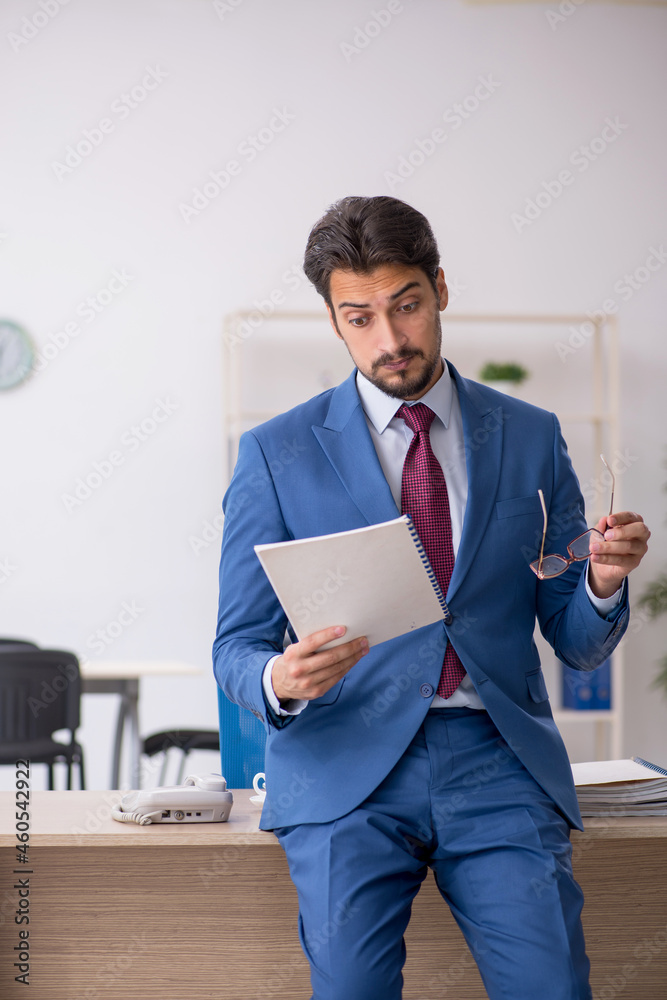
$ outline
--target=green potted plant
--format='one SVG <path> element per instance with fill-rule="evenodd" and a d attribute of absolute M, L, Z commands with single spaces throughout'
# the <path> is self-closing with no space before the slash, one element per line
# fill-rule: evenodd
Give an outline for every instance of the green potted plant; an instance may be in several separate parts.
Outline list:
<path fill-rule="evenodd" d="M 528 370 L 520 364 L 515 362 L 487 362 L 482 368 L 479 373 L 480 380 L 498 390 L 510 394 L 515 394 L 518 386 L 526 380 L 529 374 Z"/>
<path fill-rule="evenodd" d="M 646 609 L 650 621 L 667 612 L 667 572 L 663 572 L 647 586 L 637 603 L 637 607 Z M 667 696 L 667 653 L 660 661 L 660 670 L 652 685 L 661 689 Z"/>
<path fill-rule="evenodd" d="M 663 572 L 647 586 L 637 602 L 637 607 L 646 609 L 649 620 L 653 620 L 667 612 L 667 570 Z M 659 660 L 660 670 L 653 683 L 656 688 L 662 689 L 663 693 L 667 695 L 667 654 Z M 667 460 L 663 464 L 667 469 Z M 667 483 L 663 488 L 667 492 Z"/>

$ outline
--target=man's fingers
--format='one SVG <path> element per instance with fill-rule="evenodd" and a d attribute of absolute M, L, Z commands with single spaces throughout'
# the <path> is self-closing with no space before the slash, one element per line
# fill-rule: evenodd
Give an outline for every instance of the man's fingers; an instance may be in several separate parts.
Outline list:
<path fill-rule="evenodd" d="M 313 653 L 306 662 L 310 671 L 314 674 L 322 674 L 327 675 L 343 669 L 345 663 L 350 662 L 350 666 L 368 651 L 368 641 L 364 636 L 329 649 Z"/>
<path fill-rule="evenodd" d="M 606 518 L 606 522 L 610 527 L 637 522 L 643 523 L 643 519 L 642 516 L 634 512 L 626 511 L 613 514 Z"/>
<path fill-rule="evenodd" d="M 274 692 L 279 699 L 288 699 L 292 698 L 310 700 L 322 696 L 349 671 L 368 650 L 369 646 L 367 638 L 361 637 L 320 652 L 316 650 L 310 654 L 304 652 L 303 645 L 308 644 L 306 639 L 289 647 L 275 664 L 273 669 L 272 680 Z M 318 636 L 325 636 L 329 630 L 323 630 Z"/>
<path fill-rule="evenodd" d="M 295 655 L 300 659 L 317 659 L 317 663 L 322 666 L 333 665 L 341 659 L 351 654 L 355 645 L 364 642 L 368 645 L 365 637 L 357 637 L 324 650 L 321 647 L 344 635 L 346 630 L 344 626 L 334 626 L 329 628 L 321 630 L 301 639 L 298 643 L 288 648 L 292 651 L 291 655 Z"/>
<path fill-rule="evenodd" d="M 307 636 L 300 640 L 298 644 L 303 652 L 307 655 L 315 651 L 322 646 L 339 638 L 346 633 L 345 626 L 333 626 L 318 631 Z"/>
<path fill-rule="evenodd" d="M 614 565 L 622 567 L 628 572 L 638 564 L 647 550 L 647 544 L 651 534 L 640 515 L 625 511 L 602 520 L 600 527 L 604 537 L 604 541 L 594 539 L 591 544 L 591 561 L 600 565 Z"/>

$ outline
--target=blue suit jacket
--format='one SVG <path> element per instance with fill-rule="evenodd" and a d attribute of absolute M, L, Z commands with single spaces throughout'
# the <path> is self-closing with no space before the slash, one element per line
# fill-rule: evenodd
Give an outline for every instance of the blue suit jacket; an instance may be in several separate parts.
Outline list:
<path fill-rule="evenodd" d="M 384 779 L 410 743 L 429 708 L 439 678 L 446 642 L 452 641 L 491 718 L 504 739 L 574 827 L 582 827 L 567 754 L 553 719 L 533 635 L 535 620 L 561 660 L 578 669 L 591 670 L 608 657 L 628 625 L 627 596 L 607 620 L 597 613 L 586 595 L 580 562 L 552 581 L 538 581 L 528 564 L 539 555 L 543 519 L 537 491 L 542 488 L 550 517 L 546 551 L 565 553 L 567 544 L 586 528 L 583 501 L 555 415 L 461 377 L 450 364 L 462 411 L 468 484 L 468 498 L 459 550 L 446 598 L 453 617 L 452 625 L 437 623 L 373 647 L 324 697 L 311 701 L 297 717 L 277 718 L 264 702 L 261 675 L 270 656 L 282 652 L 287 620 L 253 550 L 253 545 L 348 530 L 399 516 L 372 442 L 352 374 L 343 384 L 244 434 L 236 468 L 222 505 L 225 511 L 220 574 L 220 607 L 214 651 L 215 677 L 227 696 L 262 719 L 267 730 L 266 765 L 267 796 L 261 828 L 330 821 L 354 809 Z"/>

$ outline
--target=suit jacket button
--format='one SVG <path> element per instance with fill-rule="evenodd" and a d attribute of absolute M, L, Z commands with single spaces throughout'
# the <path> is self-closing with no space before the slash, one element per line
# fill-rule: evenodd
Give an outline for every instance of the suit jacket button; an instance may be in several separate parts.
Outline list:
<path fill-rule="evenodd" d="M 422 697 L 427 698 L 432 697 L 434 693 L 434 689 L 432 685 L 428 683 L 423 683 L 420 687 L 420 693 Z"/>
<path fill-rule="evenodd" d="M 445 614 L 444 621 L 445 625 L 449 626 L 451 625 L 453 621 L 453 617 L 450 611 L 447 611 L 446 616 Z"/>

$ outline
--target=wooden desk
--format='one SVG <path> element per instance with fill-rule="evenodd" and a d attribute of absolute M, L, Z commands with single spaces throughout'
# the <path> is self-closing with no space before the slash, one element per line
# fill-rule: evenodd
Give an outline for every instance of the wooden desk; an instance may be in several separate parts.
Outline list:
<path fill-rule="evenodd" d="M 122 739 L 127 724 L 129 730 L 130 768 L 130 780 L 127 787 L 135 789 L 141 787 L 141 769 L 140 765 L 141 741 L 138 718 L 139 682 L 142 677 L 156 676 L 201 675 L 202 669 L 189 663 L 177 661 L 102 661 L 82 661 L 80 666 L 82 683 L 82 693 L 113 693 L 121 696 L 115 736 L 111 775 L 111 788 L 116 789 L 120 787 L 120 767 Z"/>
<path fill-rule="evenodd" d="M 110 820 L 110 807 L 121 795 L 117 792 L 33 792 L 29 866 L 15 864 L 14 793 L 0 792 L 0 996 L 5 1000 L 29 996 L 33 1000 L 146 1000 L 164 996 L 174 1000 L 293 1000 L 310 997 L 308 969 L 296 936 L 297 903 L 283 854 L 272 834 L 258 831 L 259 810 L 249 802 L 251 791 L 239 790 L 228 824 L 135 826 Z M 584 918 L 595 991 L 624 1000 L 661 1000 L 667 980 L 667 818 L 650 818 L 588 821 L 586 834 L 573 833 L 577 875 L 587 896 Z M 486 996 L 462 937 L 430 876 L 417 898 L 407 937 L 405 1000 L 481 1000 Z M 13 923 L 18 897 L 14 868 L 30 869 L 30 990 L 14 982 L 13 958 L 19 927 Z"/>

